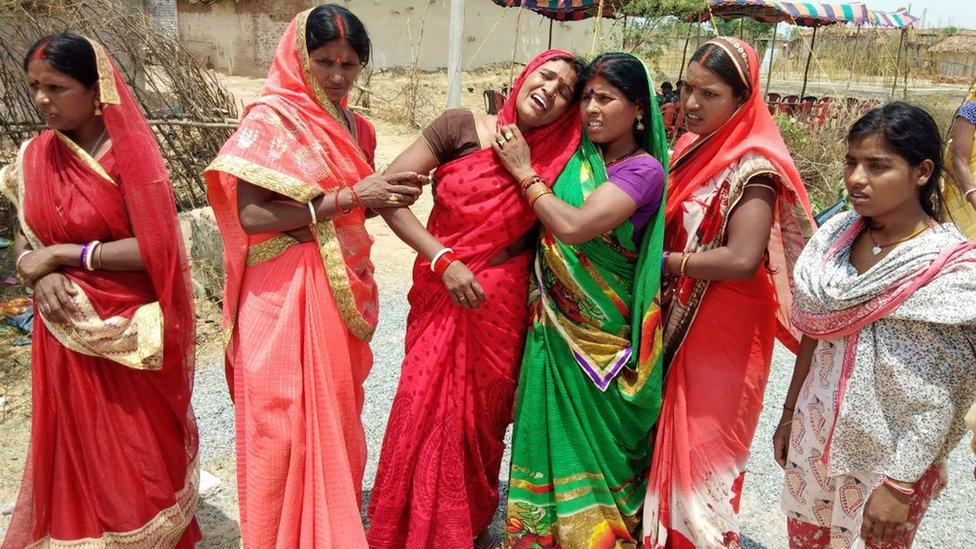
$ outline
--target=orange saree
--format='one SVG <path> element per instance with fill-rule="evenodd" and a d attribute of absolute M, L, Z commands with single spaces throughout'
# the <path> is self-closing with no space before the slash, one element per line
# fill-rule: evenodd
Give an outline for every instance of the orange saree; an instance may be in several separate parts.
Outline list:
<path fill-rule="evenodd" d="M 364 211 L 361 207 L 311 225 L 314 241 L 302 244 L 285 233 L 246 235 L 237 216 L 237 184 L 242 180 L 280 194 L 283 198 L 304 202 L 342 186 L 350 186 L 372 172 L 370 160 L 375 143 L 371 125 L 330 103 L 309 71 L 305 25 L 310 10 L 297 15 L 283 34 L 261 98 L 245 110 L 240 126 L 205 173 L 209 195 L 224 242 L 227 278 L 223 303 L 227 369 L 235 404 L 238 465 L 238 484 L 242 537 L 246 547 L 364 547 L 366 542 L 358 508 L 366 457 L 366 440 L 360 418 L 363 401 L 363 384 L 373 361 L 368 344 L 377 320 L 377 294 L 369 253 L 372 240 L 364 229 Z"/>

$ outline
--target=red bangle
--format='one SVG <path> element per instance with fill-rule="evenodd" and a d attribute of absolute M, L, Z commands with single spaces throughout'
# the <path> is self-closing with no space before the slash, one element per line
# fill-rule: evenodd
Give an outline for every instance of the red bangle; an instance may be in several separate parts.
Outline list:
<path fill-rule="evenodd" d="M 358 194 L 355 190 L 354 186 L 349 186 L 351 187 L 348 187 L 352 195 L 353 199 L 352 204 L 353 202 L 353 207 L 362 206 L 362 202 Z"/>
<path fill-rule="evenodd" d="M 347 214 L 351 212 L 354 206 L 352 206 L 348 209 L 343 209 L 339 202 L 340 194 L 342 187 L 335 192 L 334 197 L 334 205 L 337 212 L 341 214 Z"/>
<path fill-rule="evenodd" d="M 438 277 L 442 277 L 444 273 L 451 263 L 458 260 L 457 255 L 453 252 L 446 252 L 439 257 L 433 266 L 433 271 Z"/>

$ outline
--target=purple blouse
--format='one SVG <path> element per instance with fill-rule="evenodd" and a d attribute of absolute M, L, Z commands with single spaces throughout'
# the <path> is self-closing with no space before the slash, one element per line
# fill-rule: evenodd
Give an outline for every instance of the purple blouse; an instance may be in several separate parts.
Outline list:
<path fill-rule="evenodd" d="M 639 243 L 643 235 L 644 230 L 649 221 L 655 216 L 661 204 L 662 195 L 664 184 L 664 171 L 659 161 L 652 156 L 645 154 L 626 159 L 610 166 L 607 170 L 608 177 L 611 182 L 630 196 L 638 206 L 630 219 L 634 227 L 634 240 Z"/>

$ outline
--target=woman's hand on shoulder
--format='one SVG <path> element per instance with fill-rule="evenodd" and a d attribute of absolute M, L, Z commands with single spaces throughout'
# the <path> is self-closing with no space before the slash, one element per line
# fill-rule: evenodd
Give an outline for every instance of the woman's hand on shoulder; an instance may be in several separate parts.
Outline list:
<path fill-rule="evenodd" d="M 33 286 L 34 293 L 33 298 L 39 310 L 44 317 L 55 324 L 69 324 L 71 317 L 80 316 L 80 310 L 72 299 L 77 292 L 65 275 L 58 273 L 50 273 L 38 279 Z"/>
<path fill-rule="evenodd" d="M 473 310 L 481 306 L 487 299 L 484 291 L 478 282 L 473 272 L 469 270 L 463 262 L 456 260 L 447 267 L 442 276 L 442 281 L 455 303 L 462 308 Z"/>
<path fill-rule="evenodd" d="M 374 173 L 364 178 L 355 184 L 354 189 L 363 206 L 373 209 L 379 209 L 412 205 L 420 195 L 422 186 L 429 182 L 428 176 L 411 172 L 402 172 L 393 174 L 385 175 Z"/>
<path fill-rule="evenodd" d="M 531 164 L 531 153 L 528 145 L 517 126 L 513 124 L 499 127 L 493 139 L 491 146 L 502 164 L 516 180 L 520 181 L 533 175 L 534 171 Z"/>

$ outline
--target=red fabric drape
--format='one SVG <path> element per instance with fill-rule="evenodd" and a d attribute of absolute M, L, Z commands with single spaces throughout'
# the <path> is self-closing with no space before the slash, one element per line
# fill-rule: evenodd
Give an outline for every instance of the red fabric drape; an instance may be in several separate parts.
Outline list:
<path fill-rule="evenodd" d="M 107 181 L 51 131 L 45 131 L 27 145 L 21 168 L 25 176 L 23 203 L 26 225 L 46 245 L 136 238 L 146 270 L 134 272 L 113 272 L 66 268 L 59 270 L 82 289 L 99 315 L 131 318 L 138 306 L 158 300 L 163 315 L 163 364 L 159 371 L 134 370 L 106 359 L 80 354 L 63 347 L 41 321 L 36 322 L 32 354 L 33 413 L 30 449 L 20 494 L 3 547 L 19 547 L 48 538 L 55 540 L 99 539 L 110 543 L 120 535 L 144 528 L 144 533 L 130 537 L 155 546 L 190 545 L 201 537 L 192 515 L 196 502 L 197 431 L 190 403 L 193 378 L 195 332 L 189 268 L 178 224 L 174 200 L 163 159 L 140 108 L 101 45 L 93 44 L 99 54 L 102 98 L 113 85 L 118 100 L 101 105 L 111 149 L 101 161 L 116 184 Z M 183 523 L 180 527 L 158 525 L 161 515 Z"/>
<path fill-rule="evenodd" d="M 368 536 L 371 547 L 470 547 L 472 538 L 487 527 L 498 503 L 498 479 L 505 429 L 511 420 L 514 391 L 527 325 L 528 252 L 492 267 L 488 260 L 535 225 L 536 216 L 520 195 L 515 182 L 489 148 L 446 163 L 435 172 L 436 202 L 426 227 L 444 245 L 452 248 L 476 275 L 488 298 L 478 310 L 468 311 L 454 305 L 441 280 L 430 271 L 428 262 L 421 258 L 415 263 L 406 338 L 406 353 L 397 394 L 386 431 L 377 477 L 370 504 L 371 527 Z M 553 182 L 579 144 L 581 128 L 578 106 L 572 104 L 561 117 L 549 125 L 526 133 L 535 169 L 547 182 Z M 544 62 L 570 53 L 551 49 L 532 60 L 520 75 L 498 117 L 501 124 L 516 122 L 515 99 L 526 77 Z"/>
<path fill-rule="evenodd" d="M 785 345 L 795 351 L 798 345 L 798 336 L 789 321 L 792 298 L 792 267 L 813 227 L 812 212 L 804 184 L 761 93 L 758 55 L 750 45 L 736 38 L 722 37 L 717 43 L 728 44 L 732 49 L 733 60 L 738 57 L 737 44 L 747 56 L 747 70 L 750 83 L 750 97 L 729 120 L 711 135 L 701 136 L 688 132 L 678 140 L 672 157 L 668 197 L 666 202 L 667 238 L 665 250 L 683 250 L 688 236 L 682 225 L 682 206 L 704 184 L 749 152 L 759 153 L 772 163 L 781 179 L 769 249 L 770 259 L 778 302 L 777 317 L 779 324 L 777 335 Z M 711 224 L 723 227 L 724 219 L 713 219 Z M 807 235 L 790 230 L 795 227 L 804 228 Z M 782 219 L 788 216 L 795 218 L 788 223 Z"/>

